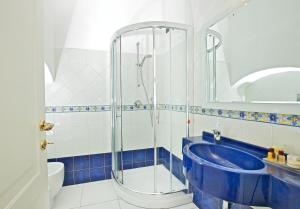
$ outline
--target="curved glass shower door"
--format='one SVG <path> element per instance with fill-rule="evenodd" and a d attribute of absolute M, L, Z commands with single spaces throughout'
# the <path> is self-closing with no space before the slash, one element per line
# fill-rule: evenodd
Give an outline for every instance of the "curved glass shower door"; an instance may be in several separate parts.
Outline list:
<path fill-rule="evenodd" d="M 132 191 L 145 194 L 166 194 L 185 190 L 186 184 L 182 169 L 181 139 L 187 135 L 188 106 L 187 99 L 188 92 L 187 41 L 187 28 L 174 27 L 174 24 L 153 24 L 146 24 L 136 25 L 121 29 L 115 36 L 111 46 L 112 76 L 112 139 L 113 161 L 113 176 L 120 185 Z"/>

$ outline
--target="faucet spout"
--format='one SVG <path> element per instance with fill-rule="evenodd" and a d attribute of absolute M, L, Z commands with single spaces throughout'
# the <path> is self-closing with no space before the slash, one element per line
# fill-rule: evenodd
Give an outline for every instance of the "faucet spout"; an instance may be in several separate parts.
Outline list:
<path fill-rule="evenodd" d="M 221 142 L 221 131 L 216 129 L 214 129 L 213 132 L 215 143 L 218 144 Z"/>

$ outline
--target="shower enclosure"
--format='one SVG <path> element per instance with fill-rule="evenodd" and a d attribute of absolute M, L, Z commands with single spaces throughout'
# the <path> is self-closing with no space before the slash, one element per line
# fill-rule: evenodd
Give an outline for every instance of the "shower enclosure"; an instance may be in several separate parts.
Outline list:
<path fill-rule="evenodd" d="M 165 22 L 146 22 L 128 26 L 117 31 L 113 37 L 111 45 L 111 64 L 112 102 L 112 144 L 113 162 L 112 175 L 117 192 L 125 201 L 140 206 L 150 208 L 172 207 L 190 202 L 192 197 L 187 192 L 187 183 L 183 174 L 182 165 L 181 140 L 188 135 L 189 106 L 188 101 L 189 86 L 188 81 L 189 70 L 188 61 L 189 57 L 188 52 L 190 29 L 187 25 Z"/>

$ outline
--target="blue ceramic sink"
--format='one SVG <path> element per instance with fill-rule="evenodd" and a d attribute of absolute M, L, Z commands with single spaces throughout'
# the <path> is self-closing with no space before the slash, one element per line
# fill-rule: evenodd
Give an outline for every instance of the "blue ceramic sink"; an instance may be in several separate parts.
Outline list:
<path fill-rule="evenodd" d="M 248 144 L 231 139 L 222 137 L 221 144 L 215 144 L 213 138 L 212 134 L 204 132 L 202 138 L 194 137 L 183 140 L 183 165 L 185 169 L 185 173 L 195 197 L 197 201 L 206 199 L 200 195 L 207 194 L 220 199 L 244 205 L 270 207 L 274 209 L 300 209 L 300 177 L 299 173 L 285 170 L 262 161 L 262 158 L 267 154 L 267 149 Z"/>
<path fill-rule="evenodd" d="M 252 155 L 234 148 L 213 144 L 205 144 L 201 143 L 203 144 L 194 144 L 190 146 L 190 150 L 193 154 L 201 159 L 213 164 L 224 167 L 239 170 L 259 170 L 264 168 L 265 166 L 263 162 L 258 158 Z"/>
<path fill-rule="evenodd" d="M 269 176 L 266 171 L 265 166 L 261 159 L 253 155 L 235 148 L 209 143 L 196 143 L 185 146 L 183 151 L 184 155 L 184 165 L 186 169 L 186 173 L 190 183 L 194 187 L 206 193 L 225 200 L 245 205 L 260 206 L 264 206 L 267 204 L 268 198 Z"/>

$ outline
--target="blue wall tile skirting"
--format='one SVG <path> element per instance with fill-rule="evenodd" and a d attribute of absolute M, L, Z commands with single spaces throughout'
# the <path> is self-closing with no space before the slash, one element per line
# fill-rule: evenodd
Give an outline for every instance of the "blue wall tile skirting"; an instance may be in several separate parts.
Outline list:
<path fill-rule="evenodd" d="M 102 154 L 97 154 L 77 156 L 57 158 L 48 159 L 48 162 L 60 162 L 64 163 L 65 169 L 64 186 L 97 181 L 111 179 L 112 163 L 112 153 L 100 153 Z M 144 149 L 125 151 L 118 153 L 119 162 L 123 162 L 118 165 L 120 170 L 123 168 L 123 170 L 131 169 L 149 166 L 154 166 L 154 148 L 147 148 L 149 149 Z M 161 164 L 170 170 L 170 160 L 172 160 L 172 174 L 182 182 L 185 183 L 185 179 L 182 168 L 183 164 L 179 158 L 172 154 L 172 159 L 170 159 L 170 152 L 161 146 L 157 150 L 157 164 Z"/>
<path fill-rule="evenodd" d="M 159 163 L 163 165 L 170 171 L 170 162 L 172 159 L 172 164 L 171 162 L 172 168 L 172 174 L 179 180 L 185 185 L 186 179 L 183 173 L 183 161 L 173 154 L 172 153 L 172 158 L 170 158 L 170 152 L 164 148 L 162 147 L 161 146 L 158 150 L 158 159 Z"/>
<path fill-rule="evenodd" d="M 111 178 L 112 162 L 112 153 L 101 153 L 103 154 L 98 154 L 78 156 L 59 158 L 49 159 L 48 162 L 60 162 L 64 163 L 65 169 L 64 186 L 77 184 L 95 181 L 109 179 Z"/>

